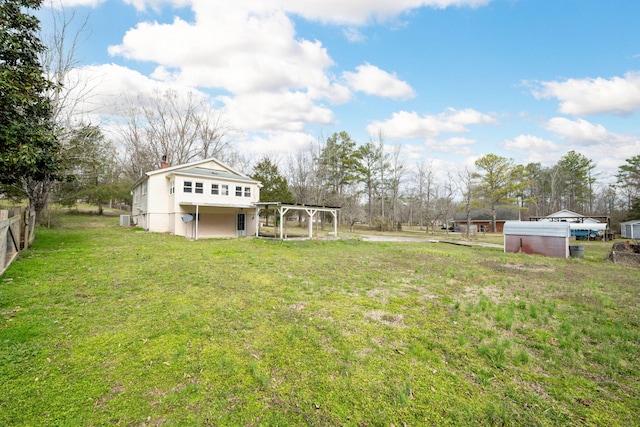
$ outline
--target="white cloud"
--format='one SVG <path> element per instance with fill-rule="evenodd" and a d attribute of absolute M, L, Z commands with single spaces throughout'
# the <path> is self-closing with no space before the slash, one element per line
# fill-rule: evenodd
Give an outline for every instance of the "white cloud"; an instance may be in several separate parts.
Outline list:
<path fill-rule="evenodd" d="M 635 138 L 609 132 L 602 124 L 595 125 L 583 119 L 579 119 L 575 121 L 560 117 L 556 117 L 549 120 L 544 126 L 548 130 L 553 132 L 559 135 L 569 143 L 581 145 L 610 144 L 627 143 Z"/>
<path fill-rule="evenodd" d="M 403 100 L 413 98 L 416 94 L 409 84 L 397 78 L 395 74 L 391 74 L 367 63 L 356 68 L 357 72 L 344 72 L 343 77 L 351 88 L 355 91 L 359 91 L 371 95 L 394 99 L 398 99 Z"/>
<path fill-rule="evenodd" d="M 552 141 L 529 135 L 520 135 L 513 139 L 504 141 L 503 146 L 509 150 L 526 151 L 534 151 L 543 153 L 556 152 L 560 150 L 560 147 Z"/>
<path fill-rule="evenodd" d="M 566 114 L 570 114 L 575 116 L 606 113 L 620 115 L 630 114 L 640 109 L 640 72 L 630 72 L 621 77 L 614 77 L 610 79 L 599 78 L 577 79 L 570 79 L 563 81 L 552 81 L 540 83 L 540 88 L 532 90 L 534 95 L 537 99 L 545 98 L 557 98 L 560 102 L 559 112 Z"/>
<path fill-rule="evenodd" d="M 294 25 L 282 11 L 258 15 L 244 11 L 230 11 L 228 7 L 224 14 L 207 8 L 208 16 L 199 12 L 196 23 L 190 23 L 178 18 L 169 24 L 143 22 L 126 33 L 121 44 L 109 47 L 109 53 L 138 61 L 145 61 L 160 64 L 158 75 L 184 85 L 211 88 L 221 88 L 234 93 L 244 93 L 257 91 L 310 88 L 328 92 L 332 84 L 326 70 L 335 64 L 320 42 L 296 39 Z"/>
<path fill-rule="evenodd" d="M 103 116 L 119 114 L 115 101 L 125 93 L 131 97 L 156 89 L 173 88 L 180 92 L 193 91 L 205 96 L 200 90 L 213 89 L 218 96 L 216 100 L 224 104 L 224 113 L 227 120 L 240 131 L 282 135 L 306 135 L 308 125 L 333 125 L 335 120 L 330 105 L 348 102 L 354 90 L 372 95 L 395 99 L 406 99 L 416 96 L 412 87 L 395 75 L 370 64 L 361 65 L 353 72 L 334 71 L 336 64 L 321 41 L 301 38 L 296 32 L 293 16 L 325 23 L 345 25 L 344 34 L 353 42 L 364 38 L 358 27 L 373 21 L 390 20 L 417 8 L 478 7 L 487 4 L 490 0 L 323 0 L 123 0 L 139 11 L 190 8 L 192 18 L 175 17 L 172 22 L 140 22 L 124 34 L 120 43 L 109 47 L 109 54 L 135 62 L 150 64 L 156 68 L 149 76 L 115 65 L 86 67 L 81 71 L 102 82 L 87 102 L 93 113 Z M 434 137 L 443 132 L 468 132 L 467 125 L 496 122 L 493 118 L 471 110 L 450 110 L 440 115 L 408 118 L 417 135 L 424 138 Z M 59 0 L 68 4 L 75 2 L 97 6 L 103 0 Z M 397 134 L 407 133 L 400 128 L 395 131 L 393 120 L 384 123 Z"/>
<path fill-rule="evenodd" d="M 331 110 L 322 106 L 315 105 L 309 95 L 302 92 L 275 94 L 263 92 L 256 94 L 239 95 L 234 97 L 220 97 L 225 104 L 225 116 L 235 126 L 247 131 L 275 131 L 302 132 L 305 128 L 305 124 L 309 123 L 327 125 L 333 123 L 333 114 Z"/>
<path fill-rule="evenodd" d="M 129 4 L 136 8 L 136 10 L 140 11 L 149 10 L 147 9 L 155 10 L 159 10 L 164 5 L 170 5 L 174 7 L 183 7 L 187 6 L 192 3 L 192 0 L 123 0 L 125 4 Z"/>
<path fill-rule="evenodd" d="M 307 148 L 311 144 L 316 140 L 310 135 L 303 132 L 271 132 L 264 136 L 254 136 L 250 139 L 241 141 L 235 144 L 237 149 L 241 152 L 257 154 L 257 156 L 264 155 L 272 157 L 279 154 L 287 154 L 294 153 Z"/>
<path fill-rule="evenodd" d="M 497 124 L 497 120 L 489 115 L 481 113 L 473 109 L 456 110 L 450 107 L 447 111 L 438 115 L 425 115 L 421 116 L 414 112 L 410 112 L 402 111 L 394 113 L 390 119 L 384 122 L 376 121 L 372 122 L 367 128 L 370 134 L 375 134 L 381 129 L 387 137 L 394 138 L 421 138 L 430 139 L 438 137 L 442 133 L 469 133 L 468 126 L 472 125 L 491 124 Z"/>
<path fill-rule="evenodd" d="M 190 3 L 196 8 L 210 8 L 217 11 L 227 11 L 232 4 L 244 9 L 250 9 L 256 11 L 279 10 L 288 13 L 298 15 L 306 19 L 335 24 L 363 25 L 372 20 L 381 21 L 387 21 L 409 11 L 424 7 L 443 9 L 449 7 L 468 7 L 475 8 L 484 6 L 493 0 L 351 0 L 347 1 L 343 0 L 235 0 L 231 2 L 227 0 L 125 0 L 125 2 L 132 5 L 139 10 L 156 9 L 165 4 L 170 4 L 176 7 L 182 7 Z"/>
<path fill-rule="evenodd" d="M 475 152 L 470 146 L 477 144 L 477 140 L 459 137 L 453 137 L 442 141 L 430 139 L 425 142 L 426 147 L 431 151 L 437 151 L 458 156 L 465 156 L 465 157 L 473 155 Z"/>
<path fill-rule="evenodd" d="M 128 117 L 130 108 L 143 105 L 155 99 L 158 95 L 170 91 L 176 93 L 179 98 L 190 96 L 196 102 L 210 100 L 208 95 L 194 88 L 167 84 L 150 78 L 136 71 L 114 64 L 103 64 L 105 65 L 88 66 L 75 69 L 68 74 L 64 86 L 63 95 L 71 101 L 67 104 L 74 109 L 74 120 L 93 123 L 102 123 L 104 127 L 109 127 L 109 122 L 119 122 Z"/>
<path fill-rule="evenodd" d="M 595 162 L 599 171 L 608 175 L 613 176 L 616 172 L 618 167 L 629 157 L 629 153 L 635 153 L 640 152 L 640 139 L 630 136 L 621 135 L 609 132 L 602 125 L 594 125 L 584 120 L 573 121 L 563 118 L 557 117 L 550 120 L 545 124 L 544 128 L 559 135 L 564 142 L 559 144 L 549 140 L 530 135 L 520 135 L 513 139 L 504 141 L 503 146 L 508 150 L 514 151 L 522 154 L 521 159 L 522 163 L 538 162 L 546 166 L 550 166 L 556 163 L 563 155 L 572 150 L 584 155 Z"/>
<path fill-rule="evenodd" d="M 504 148 L 511 151 L 516 151 L 524 155 L 523 163 L 541 163 L 546 165 L 555 163 L 561 156 L 564 152 L 559 145 L 552 141 L 531 135 L 520 135 L 511 140 L 505 140 L 503 143 Z"/>
<path fill-rule="evenodd" d="M 271 4 L 277 4 L 284 9 L 308 19 L 332 23 L 362 25 L 372 20 L 381 21 L 387 21 L 411 10 L 426 7 L 441 9 L 449 7 L 479 7 L 487 4 L 492 0 L 360 0 L 272 0 Z"/>
<path fill-rule="evenodd" d="M 343 29 L 343 34 L 348 41 L 352 43 L 360 43 L 365 41 L 366 40 L 366 36 L 358 29 L 354 27 L 348 27 Z"/>

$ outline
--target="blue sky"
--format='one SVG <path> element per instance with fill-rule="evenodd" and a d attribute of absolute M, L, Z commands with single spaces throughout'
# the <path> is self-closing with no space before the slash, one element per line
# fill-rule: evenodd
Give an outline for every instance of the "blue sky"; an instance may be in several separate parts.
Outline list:
<path fill-rule="evenodd" d="M 603 180 L 612 176 L 625 159 L 640 154 L 640 1 L 550 0 L 53 0 L 56 7 L 64 6 L 66 16 L 75 11 L 78 17 L 88 16 L 89 33 L 78 49 L 79 73 L 93 83 L 91 105 L 84 105 L 86 115 L 106 126 L 121 119 L 123 94 L 145 93 L 170 88 L 184 93 L 191 91 L 207 97 L 237 132 L 228 135 L 242 151 L 260 156 L 265 154 L 283 158 L 317 139 L 345 129 L 361 145 L 382 132 L 390 149 L 399 144 L 408 166 L 424 160 L 442 173 L 467 165 L 488 152 L 512 158 L 518 163 L 540 162 L 548 167 L 572 149 L 594 160 Z M 44 34 L 50 29 L 50 9 L 41 10 Z"/>

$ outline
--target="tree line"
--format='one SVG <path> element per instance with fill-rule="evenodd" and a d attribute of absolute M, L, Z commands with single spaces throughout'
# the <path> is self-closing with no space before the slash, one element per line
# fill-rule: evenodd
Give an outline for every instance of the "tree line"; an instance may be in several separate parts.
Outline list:
<path fill-rule="evenodd" d="M 267 166 L 278 179 L 281 197 L 303 204 L 339 206 L 342 224 L 352 225 L 359 222 L 380 230 L 396 230 L 406 224 L 433 231 L 438 227 L 447 226 L 455 213 L 464 213 L 469 221 L 472 213 L 481 210 L 488 212 L 492 219 L 494 230 L 499 207 L 517 211 L 521 219 L 544 216 L 564 208 L 589 216 L 610 216 L 614 222 L 631 219 L 640 219 L 640 155 L 630 158 L 619 168 L 616 183 L 611 184 L 599 183 L 595 172 L 596 162 L 579 153 L 571 150 L 552 166 L 543 166 L 539 163 L 516 164 L 513 159 L 490 153 L 477 159 L 473 165 L 457 172 L 436 170 L 430 162 L 423 160 L 410 165 L 401 154 L 401 146 L 386 144 L 382 132 L 365 144 L 359 145 L 344 130 L 288 157 L 284 162 L 285 168 L 279 171 L 275 161 L 265 156 L 254 168 L 254 177 L 263 181 L 271 181 L 265 174 L 256 173 Z M 272 194 L 265 193 L 266 200 L 273 201 Z"/>
<path fill-rule="evenodd" d="M 38 215 L 51 201 L 70 206 L 81 200 L 98 205 L 130 203 L 130 185 L 145 172 L 159 168 L 163 157 L 172 165 L 213 157 L 249 174 L 262 182 L 261 200 L 340 207 L 340 223 L 352 226 L 358 222 L 382 230 L 396 230 L 406 223 L 432 232 L 437 227 L 446 226 L 455 213 L 464 213 L 468 219 L 475 210 L 483 209 L 490 213 L 495 225 L 499 208 L 514 209 L 524 219 L 533 216 L 543 216 L 564 208 L 587 215 L 606 215 L 617 221 L 640 218 L 640 154 L 629 158 L 618 170 L 615 183 L 603 183 L 597 174 L 594 161 L 575 151 L 568 152 L 551 167 L 538 163 L 516 164 L 513 159 L 493 154 L 485 155 L 458 171 L 439 171 L 427 160 L 409 164 L 400 145 L 389 144 L 381 131 L 360 145 L 345 131 L 337 132 L 285 157 L 266 156 L 259 159 L 240 153 L 227 137 L 231 128 L 205 97 L 192 93 L 185 96 L 170 90 L 132 99 L 123 95 L 120 106 L 126 118 L 107 134 L 101 125 L 83 121 L 76 110 L 79 100 L 68 95 L 85 96 L 90 92 L 89 82 L 72 81 L 71 72 L 76 65 L 74 54 L 78 33 L 65 42 L 71 18 L 62 16 L 58 32 L 45 43 L 39 38 L 39 21 L 25 11 L 40 8 L 41 0 L 0 1 L 0 195 L 25 200 Z"/>

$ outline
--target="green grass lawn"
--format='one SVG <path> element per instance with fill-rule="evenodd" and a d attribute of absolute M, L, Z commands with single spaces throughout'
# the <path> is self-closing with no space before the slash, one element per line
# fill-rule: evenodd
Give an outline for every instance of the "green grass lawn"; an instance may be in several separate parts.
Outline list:
<path fill-rule="evenodd" d="M 62 228 L 38 229 L 35 244 L 0 277 L 0 425 L 93 426 L 112 425 L 153 426 L 327 426 L 566 425 L 627 426 L 640 424 L 640 269 L 620 267 L 602 260 L 610 243 L 586 242 L 584 259 L 560 259 L 504 253 L 496 249 L 429 243 L 369 243 L 355 239 L 340 241 L 290 241 L 243 239 L 188 241 L 182 238 L 118 227 L 118 218 L 72 215 L 62 217 Z"/>

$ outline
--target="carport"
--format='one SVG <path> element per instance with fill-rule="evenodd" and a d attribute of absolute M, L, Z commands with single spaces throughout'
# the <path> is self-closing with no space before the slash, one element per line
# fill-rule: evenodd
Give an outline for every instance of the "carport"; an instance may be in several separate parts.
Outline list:
<path fill-rule="evenodd" d="M 290 204 L 283 204 L 279 202 L 260 202 L 256 204 L 256 215 L 259 219 L 260 210 L 265 209 L 275 209 L 278 211 L 280 219 L 279 230 L 280 239 L 284 239 L 284 218 L 287 213 L 292 210 L 306 212 L 308 217 L 308 238 L 313 238 L 313 226 L 314 218 L 318 212 L 327 212 L 331 214 L 333 218 L 334 230 L 334 235 L 337 236 L 338 224 L 338 218 L 337 214 L 340 208 L 336 207 Z M 259 233 L 259 221 L 256 221 L 256 237 Z"/>

